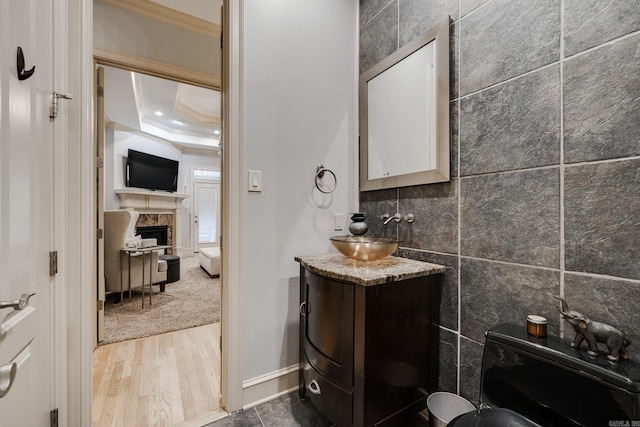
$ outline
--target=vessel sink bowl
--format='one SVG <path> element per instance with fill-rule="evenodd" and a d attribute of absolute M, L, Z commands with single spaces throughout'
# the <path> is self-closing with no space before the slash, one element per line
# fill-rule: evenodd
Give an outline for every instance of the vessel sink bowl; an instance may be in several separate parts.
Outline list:
<path fill-rule="evenodd" d="M 364 261 L 373 261 L 382 259 L 387 257 L 397 250 L 400 240 L 392 238 L 378 237 L 354 236 L 332 236 L 330 239 L 335 248 L 344 255 L 351 258 Z"/>

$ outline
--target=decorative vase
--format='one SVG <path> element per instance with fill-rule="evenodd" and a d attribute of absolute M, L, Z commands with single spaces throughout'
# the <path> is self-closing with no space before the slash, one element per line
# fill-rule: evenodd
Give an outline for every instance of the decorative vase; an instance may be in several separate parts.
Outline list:
<path fill-rule="evenodd" d="M 366 233 L 368 229 L 368 223 L 364 222 L 367 216 L 366 212 L 360 212 L 356 213 L 353 213 L 351 217 L 352 222 L 349 226 L 349 231 L 354 235 L 362 235 Z"/>

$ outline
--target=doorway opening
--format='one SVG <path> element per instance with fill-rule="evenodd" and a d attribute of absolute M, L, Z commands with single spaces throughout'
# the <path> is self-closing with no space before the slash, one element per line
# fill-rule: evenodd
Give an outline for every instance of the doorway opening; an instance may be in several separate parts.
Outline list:
<path fill-rule="evenodd" d="M 195 168 L 192 170 L 193 182 L 193 190 L 192 190 L 194 206 L 192 217 L 193 230 L 192 243 L 194 252 L 199 252 L 200 248 L 213 247 L 219 247 L 220 243 L 220 231 L 221 227 L 220 214 L 221 210 L 220 181 L 220 171 L 216 170 L 201 168 Z"/>
<path fill-rule="evenodd" d="M 175 258 L 163 260 L 164 254 L 149 255 L 142 261 L 142 286 L 136 288 L 137 278 L 120 279 L 132 293 L 114 292 L 109 282 L 110 269 L 101 268 L 108 256 L 104 239 L 98 239 L 97 276 L 106 280 L 98 280 L 99 311 L 96 317 L 96 339 L 93 357 L 94 399 L 93 406 L 93 425 L 124 425 L 135 420 L 134 425 L 174 425 L 190 421 L 209 422 L 226 415 L 221 405 L 220 320 L 220 277 L 212 278 L 200 266 L 194 252 L 192 222 L 195 206 L 193 168 L 215 170 L 220 175 L 220 152 L 216 143 L 220 125 L 219 90 L 192 86 L 178 78 L 161 78 L 118 67 L 102 66 L 104 70 L 104 108 L 96 109 L 103 117 L 96 117 L 99 138 L 96 143 L 96 157 L 103 159 L 98 170 L 96 213 L 98 224 L 103 224 L 103 236 L 113 236 L 114 230 L 101 219 L 105 212 L 134 211 L 138 218 L 131 231 L 132 236 L 125 236 L 121 248 L 132 242 L 126 239 L 138 238 L 142 241 L 155 240 L 151 245 L 170 246 L 166 251 Z M 127 187 L 127 153 L 129 148 L 179 162 L 176 191 L 170 192 Z M 152 283 L 145 287 L 150 304 L 140 302 L 146 295 L 135 291 L 144 289 L 146 270 L 155 268 L 162 274 L 162 261 L 171 269 L 179 268 L 178 280 L 167 283 L 176 273 L 169 274 L 159 283 Z M 142 237 L 141 227 L 149 226 L 149 218 L 160 218 L 151 226 L 166 229 L 167 245 L 152 236 Z M 215 221 L 219 224 L 220 187 L 214 201 L 208 199 L 209 194 L 202 195 L 202 204 L 218 206 Z M 131 254 L 120 251 L 115 255 L 129 263 Z M 149 282 L 154 276 L 155 270 L 146 276 Z M 195 300 L 204 303 L 203 307 L 194 306 Z M 105 120 L 103 130 L 99 130 L 101 118 Z"/>

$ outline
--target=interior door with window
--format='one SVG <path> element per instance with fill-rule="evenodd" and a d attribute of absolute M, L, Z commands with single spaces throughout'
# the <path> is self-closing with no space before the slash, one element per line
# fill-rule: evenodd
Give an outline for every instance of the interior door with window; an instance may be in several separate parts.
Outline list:
<path fill-rule="evenodd" d="M 219 216 L 220 202 L 220 187 L 219 183 L 194 182 L 194 205 L 193 232 L 194 252 L 198 252 L 201 247 L 219 246 L 220 226 Z"/>
<path fill-rule="evenodd" d="M 0 53 L 3 59 L 0 71 L 0 273 L 0 384 L 0 424 L 4 426 L 40 426 L 49 425 L 50 412 L 55 403 L 52 393 L 52 333 L 54 329 L 50 290 L 55 284 L 49 274 L 51 191 L 53 187 L 52 166 L 54 123 L 49 117 L 53 88 L 52 8 L 54 1 L 1 0 L 0 5 Z"/>

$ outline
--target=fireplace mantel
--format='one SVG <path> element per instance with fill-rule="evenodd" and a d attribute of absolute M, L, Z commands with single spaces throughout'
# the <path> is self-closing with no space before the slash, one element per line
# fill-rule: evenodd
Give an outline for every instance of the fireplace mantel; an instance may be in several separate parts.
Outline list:
<path fill-rule="evenodd" d="M 134 188 L 126 188 L 124 189 L 116 189 L 115 192 L 120 200 L 120 208 L 124 209 L 145 210 L 174 210 L 182 208 L 182 201 L 190 195 L 157 191 Z"/>

